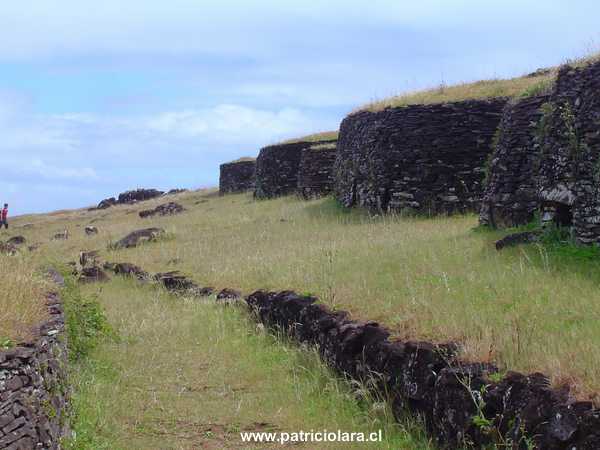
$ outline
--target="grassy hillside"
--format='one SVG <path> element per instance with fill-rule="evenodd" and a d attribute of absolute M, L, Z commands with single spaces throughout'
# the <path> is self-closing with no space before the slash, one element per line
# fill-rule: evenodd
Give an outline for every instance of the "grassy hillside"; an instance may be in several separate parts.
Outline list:
<path fill-rule="evenodd" d="M 249 321 L 241 311 L 215 304 L 213 300 L 181 299 L 129 280 L 117 279 L 105 285 L 90 285 L 83 289 L 84 295 L 97 297 L 107 310 L 109 321 L 118 333 L 119 339 L 100 345 L 74 373 L 75 391 L 75 437 L 66 448 L 120 450 L 224 448 L 231 449 L 282 448 L 276 445 L 241 443 L 240 431 L 288 431 L 320 429 L 374 432 L 382 428 L 386 440 L 375 447 L 387 449 L 433 449 L 416 426 L 394 424 L 387 410 L 357 397 L 346 384 L 338 380 L 321 364 L 317 355 L 287 347 Z M 364 444 L 329 444 L 311 448 L 364 448 Z"/>
<path fill-rule="evenodd" d="M 350 310 L 355 317 L 380 320 L 399 335 L 440 341 L 450 339 L 463 342 L 465 357 L 496 361 L 506 368 L 528 371 L 542 371 L 552 375 L 556 384 L 569 381 L 575 384 L 582 395 L 600 390 L 600 352 L 595 344 L 600 338 L 600 330 L 597 325 L 600 314 L 600 265 L 595 259 L 583 262 L 551 253 L 542 247 L 532 245 L 497 253 L 492 242 L 501 234 L 472 231 L 477 222 L 475 216 L 413 218 L 393 216 L 371 217 L 359 211 L 341 211 L 331 199 L 304 202 L 291 197 L 259 202 L 253 201 L 250 194 L 217 197 L 213 192 L 184 193 L 175 198 L 190 210 L 181 216 L 141 220 L 135 212 L 157 204 L 157 200 L 134 206 L 121 206 L 101 211 L 77 211 L 20 219 L 35 222 L 34 227 L 23 231 L 30 240 L 44 242 L 37 258 L 74 259 L 79 249 L 101 250 L 104 259 L 133 262 L 151 271 L 179 269 L 193 276 L 200 284 L 218 287 L 238 287 L 247 292 L 260 288 L 287 289 L 314 293 L 333 306 Z M 107 251 L 107 245 L 133 229 L 147 226 L 162 226 L 168 231 L 170 237 L 160 242 L 122 251 Z M 68 228 L 73 238 L 64 242 L 47 240 L 53 231 Z M 91 222 L 101 230 L 97 237 L 87 238 L 82 228 Z"/>
<path fill-rule="evenodd" d="M 15 257 L 0 254 L 0 348 L 6 347 L 14 343 L 19 342 L 29 337 L 32 327 L 48 317 L 44 304 L 44 294 L 48 288 L 48 284 L 40 273 L 36 258 L 26 255 Z M 4 236 L 0 235 L 0 239 Z"/>

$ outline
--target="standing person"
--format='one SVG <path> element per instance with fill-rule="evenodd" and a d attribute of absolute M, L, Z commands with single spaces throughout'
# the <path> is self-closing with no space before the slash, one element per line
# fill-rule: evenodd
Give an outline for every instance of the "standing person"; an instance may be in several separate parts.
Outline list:
<path fill-rule="evenodd" d="M 5 203 L 3 208 L 0 213 L 0 229 L 3 224 L 6 230 L 7 228 L 8 230 L 8 205 L 9 204 Z"/>

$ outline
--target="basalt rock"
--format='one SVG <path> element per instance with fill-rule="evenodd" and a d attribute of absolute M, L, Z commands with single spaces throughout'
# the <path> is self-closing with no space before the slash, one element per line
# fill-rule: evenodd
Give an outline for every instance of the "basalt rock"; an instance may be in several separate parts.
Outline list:
<path fill-rule="evenodd" d="M 151 217 L 157 215 L 163 216 L 179 214 L 186 211 L 184 207 L 179 204 L 175 202 L 170 202 L 165 204 L 162 204 L 151 210 L 144 210 L 139 212 L 140 218 L 144 218 Z"/>
<path fill-rule="evenodd" d="M 239 193 L 254 189 L 255 183 L 256 160 L 253 158 L 244 158 L 242 159 L 226 163 L 220 165 L 219 192 L 222 195 L 230 193 Z"/>
<path fill-rule="evenodd" d="M 224 289 L 223 289 L 217 294 L 216 299 L 218 301 L 234 301 L 242 298 L 242 293 L 239 291 L 234 289 L 226 288 Z"/>
<path fill-rule="evenodd" d="M 138 266 L 133 264 L 124 262 L 125 263 L 105 263 L 103 267 L 107 270 L 113 271 L 116 275 L 126 276 L 135 278 L 139 281 L 147 281 L 151 279 L 151 275 Z"/>
<path fill-rule="evenodd" d="M 190 295 L 199 297 L 203 297 L 212 295 L 215 289 L 211 287 L 202 287 L 177 271 L 170 271 L 172 272 L 158 273 L 154 275 L 154 279 L 164 286 L 167 291 L 181 295 Z"/>
<path fill-rule="evenodd" d="M 334 178 L 333 168 L 336 157 L 336 150 L 337 146 L 335 141 L 329 143 L 313 145 L 302 150 L 299 168 L 298 181 L 298 191 L 301 196 L 306 199 L 315 198 L 329 194 L 333 190 Z"/>
<path fill-rule="evenodd" d="M 138 246 L 141 242 L 148 242 L 155 241 L 165 234 L 165 231 L 160 228 L 151 227 L 153 228 L 140 229 L 132 232 L 120 240 L 116 242 L 113 246 L 115 249 L 130 248 Z"/>
<path fill-rule="evenodd" d="M 108 276 L 103 269 L 97 266 L 92 266 L 90 267 L 84 267 L 82 268 L 79 276 L 78 281 L 82 283 L 105 282 L 109 280 Z"/>
<path fill-rule="evenodd" d="M 117 204 L 131 204 L 139 202 L 148 200 L 162 196 L 165 193 L 156 189 L 137 189 L 124 192 L 118 195 Z"/>
<path fill-rule="evenodd" d="M 79 262 L 81 267 L 94 266 L 98 265 L 99 257 L 99 252 L 97 251 L 81 251 L 79 255 Z"/>
<path fill-rule="evenodd" d="M 537 230 L 533 231 L 530 231 L 515 233 L 509 235 L 499 240 L 495 244 L 496 250 L 501 250 L 506 247 L 519 245 L 522 244 L 538 242 L 542 234 L 542 230 Z"/>
<path fill-rule="evenodd" d="M 113 197 L 111 197 L 101 201 L 96 208 L 92 208 L 92 210 L 97 209 L 105 209 L 109 208 L 118 204 L 117 199 Z"/>
<path fill-rule="evenodd" d="M 1 242 L 0 240 L 0 254 L 2 254 L 12 256 L 16 255 L 18 252 L 18 247 L 15 245 L 8 242 Z"/>
<path fill-rule="evenodd" d="M 26 243 L 26 238 L 22 236 L 16 236 L 9 238 L 7 241 L 8 244 L 17 245 L 17 246 Z"/>
<path fill-rule="evenodd" d="M 492 141 L 501 118 L 506 99 L 501 98 L 488 100 L 472 100 L 445 104 L 415 105 L 385 109 L 377 112 L 365 111 L 352 114 L 344 119 L 341 125 L 334 170 L 335 174 L 335 193 L 338 200 L 347 207 L 360 206 L 376 212 L 410 210 L 429 213 L 448 213 L 478 210 L 482 194 L 485 162 L 492 149 Z"/>
<path fill-rule="evenodd" d="M 54 234 L 52 238 L 52 240 L 67 240 L 69 237 L 69 233 L 66 229 L 62 231 Z"/>
<path fill-rule="evenodd" d="M 427 429 L 443 448 L 462 448 L 466 442 L 477 448 L 508 444 L 515 449 L 536 448 L 542 450 L 596 449 L 600 440 L 600 411 L 590 403 L 574 401 L 567 389 L 553 389 L 545 376 L 538 374 L 524 375 L 510 371 L 498 381 L 497 368 L 487 363 L 464 362 L 457 355 L 458 345 L 391 340 L 389 331 L 374 322 L 362 322 L 350 320 L 347 313 L 333 310 L 318 303 L 315 297 L 299 295 L 291 291 L 275 292 L 257 291 L 245 299 L 255 318 L 268 327 L 283 332 L 300 342 L 316 347 L 323 359 L 337 371 L 356 380 L 367 382 L 380 392 L 384 392 L 398 418 L 402 418 L 407 410 L 421 414 L 425 419 Z"/>
<path fill-rule="evenodd" d="M 64 332 L 64 320 L 62 304 L 56 294 L 49 294 L 46 300 L 48 309 L 49 318 L 35 328 L 33 337 L 8 350 L 0 350 L 0 448 L 13 450 L 24 449 L 61 449 L 61 441 L 68 433 L 67 424 L 67 411 L 70 393 L 67 370 L 67 350 Z"/>
<path fill-rule="evenodd" d="M 322 144 L 327 144 L 335 141 L 329 140 L 324 141 L 312 142 L 304 141 L 267 146 L 260 150 L 256 163 L 255 197 L 259 199 L 264 199 L 295 193 L 298 187 L 298 176 L 301 157 L 303 150 L 312 146 Z"/>
<path fill-rule="evenodd" d="M 84 229 L 85 234 L 89 236 L 98 234 L 98 228 L 94 226 L 86 226 Z"/>

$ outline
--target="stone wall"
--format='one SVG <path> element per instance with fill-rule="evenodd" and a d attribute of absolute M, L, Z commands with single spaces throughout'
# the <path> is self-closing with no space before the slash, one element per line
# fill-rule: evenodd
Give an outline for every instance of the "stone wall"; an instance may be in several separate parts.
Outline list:
<path fill-rule="evenodd" d="M 492 141 L 501 119 L 506 99 L 493 99 L 429 105 L 416 105 L 386 109 L 378 112 L 363 111 L 347 116 L 341 124 L 335 168 L 335 193 L 339 201 L 346 206 L 361 206 L 376 211 L 401 210 L 408 209 L 423 212 L 453 212 L 477 209 L 481 197 L 485 162 L 491 151 Z"/>
<path fill-rule="evenodd" d="M 307 199 L 327 195 L 332 191 L 334 178 L 333 175 L 333 167 L 336 156 L 336 141 L 330 143 L 313 145 L 302 150 L 299 168 L 298 181 L 298 191 L 301 196 Z"/>
<path fill-rule="evenodd" d="M 541 114 L 533 111 L 532 119 L 539 116 L 537 122 L 529 127 L 529 138 L 524 138 L 510 150 L 501 141 L 495 151 L 489 184 L 485 197 L 491 202 L 482 209 L 481 222 L 500 226 L 526 223 L 532 216 L 531 210 L 539 212 L 543 224 L 552 222 L 570 227 L 577 242 L 585 244 L 600 244 L 600 61 L 575 67 L 563 66 L 559 71 L 556 82 L 547 98 L 542 98 Z M 525 123 L 517 121 L 511 122 L 509 116 L 513 111 L 507 110 L 504 133 L 508 135 L 523 135 Z M 535 138 L 530 134 L 534 127 L 538 130 Z M 507 217 L 511 220 L 495 220 L 495 217 Z M 522 215 L 513 213 L 520 210 L 525 211 Z M 520 157 L 524 164 L 516 164 Z"/>
<path fill-rule="evenodd" d="M 51 294 L 46 297 L 51 318 L 35 329 L 33 339 L 8 350 L 0 351 L 0 448 L 9 450 L 56 449 L 60 448 L 60 440 L 66 433 L 66 409 L 69 393 L 67 387 L 67 350 L 65 340 L 63 307 L 56 294 Z"/>
<path fill-rule="evenodd" d="M 538 206 L 538 200 L 536 178 L 540 163 L 540 120 L 543 114 L 544 105 L 548 102 L 549 95 L 540 95 L 511 101 L 505 108 L 494 151 L 487 168 L 487 179 L 480 212 L 480 222 L 486 225 L 511 227 L 531 221 Z"/>
<path fill-rule="evenodd" d="M 316 298 L 298 295 L 288 290 L 280 293 L 257 291 L 246 298 L 247 303 L 258 319 L 267 326 L 288 334 L 298 342 L 316 347 L 325 361 L 339 372 L 355 380 L 374 383 L 375 390 L 385 393 L 397 418 L 402 418 L 407 410 L 424 415 L 428 430 L 443 448 L 464 448 L 464 443 L 471 443 L 476 449 L 496 443 L 499 448 L 553 450 L 600 449 L 600 410 L 594 408 L 591 402 L 575 402 L 567 391 L 550 389 L 548 379 L 540 373 L 528 375 L 512 372 L 500 377 L 496 368 L 488 363 L 464 362 L 456 356 L 458 346 L 451 344 L 392 340 L 388 331 L 374 322 L 359 322 L 349 319 L 349 315 L 342 311 L 333 311 L 324 305 L 316 303 Z"/>
<path fill-rule="evenodd" d="M 264 147 L 260 152 L 256 162 L 256 166 L 255 197 L 260 199 L 269 198 L 295 193 L 298 186 L 298 175 L 302 151 L 314 145 L 325 144 L 333 141 L 322 141 L 314 142 L 298 141 L 300 142 L 286 143 Z"/>
<path fill-rule="evenodd" d="M 256 159 L 246 159 L 227 163 L 220 164 L 219 193 L 222 195 L 229 193 L 236 193 L 243 192 L 254 189 L 255 179 Z"/>

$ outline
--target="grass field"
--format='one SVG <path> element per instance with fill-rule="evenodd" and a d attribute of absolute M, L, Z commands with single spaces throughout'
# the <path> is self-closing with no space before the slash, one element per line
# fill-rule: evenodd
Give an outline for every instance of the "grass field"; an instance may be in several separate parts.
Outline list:
<path fill-rule="evenodd" d="M 48 317 L 46 308 L 44 304 L 44 298 L 48 285 L 41 274 L 36 259 L 30 255 L 18 256 L 0 255 L 0 348 L 5 348 L 24 340 L 30 336 L 32 327 Z"/>
<path fill-rule="evenodd" d="M 350 432 L 378 432 L 381 428 L 384 441 L 366 447 L 389 449 L 433 449 L 416 426 L 394 424 L 386 408 L 368 398 L 361 398 L 345 383 L 336 379 L 320 362 L 316 354 L 286 346 L 248 321 L 247 316 L 238 309 L 216 305 L 213 300 L 180 299 L 148 286 L 141 286 L 130 280 L 116 279 L 107 284 L 85 286 L 83 296 L 99 298 L 118 337 L 102 343 L 74 370 L 74 437 L 66 448 L 107 450 L 281 448 L 277 445 L 243 443 L 239 432 L 254 431 L 344 430 Z M 301 448 L 364 448 L 365 444 L 305 444 Z"/>
<path fill-rule="evenodd" d="M 180 216 L 141 220 L 135 212 L 155 205 L 158 201 L 91 212 L 84 210 L 20 218 L 18 222 L 34 222 L 33 228 L 22 231 L 30 240 L 44 242 L 37 255 L 41 259 L 74 260 L 79 250 L 102 250 L 104 259 L 137 263 L 149 271 L 182 270 L 203 285 L 242 288 L 246 293 L 259 288 L 288 289 L 317 294 L 325 303 L 348 310 L 356 317 L 379 320 L 401 336 L 439 341 L 456 339 L 463 344 L 466 358 L 495 361 L 505 368 L 524 371 L 542 371 L 552 375 L 555 384 L 571 382 L 583 398 L 600 390 L 600 352 L 595 344 L 600 338 L 600 292 L 597 287 L 600 280 L 600 264 L 595 260 L 581 260 L 550 252 L 539 246 L 529 246 L 497 252 L 492 243 L 501 233 L 473 231 L 477 221 L 475 216 L 416 218 L 394 216 L 372 217 L 359 211 L 342 211 L 330 198 L 306 202 L 293 197 L 257 202 L 248 194 L 217 197 L 212 191 L 181 194 L 175 198 L 190 210 Z M 124 251 L 106 251 L 107 245 L 132 230 L 147 226 L 162 226 L 170 235 L 163 241 Z M 54 231 L 69 228 L 72 237 L 67 241 L 47 241 Z M 87 238 L 82 227 L 91 222 L 101 230 L 97 237 Z"/>
<path fill-rule="evenodd" d="M 282 142 L 279 144 L 286 144 L 300 142 L 316 142 L 326 140 L 334 140 L 338 138 L 338 131 L 325 131 L 291 139 Z"/>

